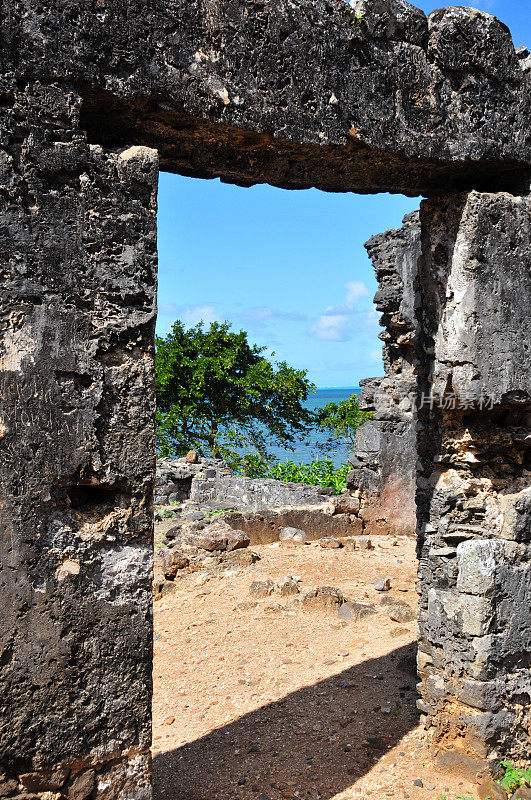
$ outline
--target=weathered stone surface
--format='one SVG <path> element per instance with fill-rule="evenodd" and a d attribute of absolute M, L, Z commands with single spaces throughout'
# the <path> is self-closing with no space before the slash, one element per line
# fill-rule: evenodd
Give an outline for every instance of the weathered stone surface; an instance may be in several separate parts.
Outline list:
<path fill-rule="evenodd" d="M 349 601 L 345 601 L 339 606 L 337 614 L 340 619 L 352 621 L 356 622 L 371 616 L 376 613 L 375 607 L 369 604 Z"/>
<path fill-rule="evenodd" d="M 301 593 L 297 582 L 292 576 L 286 576 L 285 578 L 278 582 L 276 587 L 279 592 L 281 596 L 288 596 L 293 595 Z"/>
<path fill-rule="evenodd" d="M 321 548 L 328 549 L 337 549 L 342 547 L 342 542 L 338 539 L 330 537 L 321 537 L 318 541 Z"/>
<path fill-rule="evenodd" d="M 511 800 L 531 800 L 531 787 L 527 786 L 522 786 L 517 789 L 511 797 Z"/>
<path fill-rule="evenodd" d="M 94 770 L 88 770 L 75 778 L 69 786 L 67 796 L 69 800 L 87 800 L 93 792 L 95 781 L 95 774 Z"/>
<path fill-rule="evenodd" d="M 0 211 L 0 257 L 3 280 L 0 316 L 0 491 L 1 605 L 4 610 L 0 622 L 0 763 L 10 773 L 16 763 L 26 772 L 51 769 L 54 764 L 84 763 L 105 773 L 108 761 L 119 764 L 113 798 L 134 778 L 135 786 L 128 798 L 146 796 L 150 768 L 152 507 L 150 498 L 154 465 L 153 392 L 152 367 L 155 312 L 157 152 L 142 146 L 109 152 L 86 144 L 77 124 L 81 100 L 74 90 L 36 82 L 20 87 L 2 77 L 3 106 L 0 120 L 2 203 Z"/>
<path fill-rule="evenodd" d="M 267 509 L 257 512 L 232 512 L 223 515 L 223 520 L 227 525 L 242 530 L 248 534 L 253 544 L 271 543 L 278 540 L 280 531 L 285 527 L 302 529 L 305 533 L 307 542 L 324 536 L 337 537 L 349 536 L 359 538 L 363 530 L 363 524 L 360 518 L 345 514 L 338 514 L 330 515 L 324 506 L 312 506 L 277 509 Z"/>
<path fill-rule="evenodd" d="M 194 484 L 198 484 L 199 492 L 204 485 L 208 474 L 206 483 L 210 489 L 210 479 L 220 473 L 226 474 L 230 472 L 225 462 L 221 460 L 206 458 L 199 458 L 193 450 L 195 457 L 186 457 L 177 459 L 157 458 L 155 485 L 155 505 L 161 505 L 179 502 L 190 498 L 193 491 Z M 216 500 L 216 497 L 211 497 L 209 492 L 207 500 Z"/>
<path fill-rule="evenodd" d="M 423 363 L 420 373 L 418 509 L 421 595 L 420 648 L 432 661 L 421 673 L 428 730 L 443 762 L 455 749 L 472 771 L 486 758 L 493 761 L 505 754 L 524 758 L 529 746 L 530 681 L 529 676 L 531 633 L 528 610 L 531 602 L 529 468 L 525 453 L 528 443 L 531 402 L 529 326 L 523 323 L 530 290 L 529 197 L 476 192 L 422 203 L 423 242 L 419 273 L 422 302 L 422 337 L 434 354 L 433 364 Z M 465 743 L 460 739 L 463 728 L 468 731 Z"/>
<path fill-rule="evenodd" d="M 331 488 L 264 478 L 260 479 L 249 478 L 233 474 L 225 468 L 213 462 L 214 474 L 208 475 L 209 470 L 200 470 L 192 480 L 190 495 L 192 501 L 202 504 L 214 501 L 228 508 L 248 511 L 262 511 L 271 509 L 311 505 L 322 505 L 334 494 Z"/>
<path fill-rule="evenodd" d="M 519 73 L 519 66 L 509 29 L 493 16 L 472 8 L 441 8 L 429 15 L 428 57 L 442 69 L 456 70 L 460 72 L 467 70 L 479 70 L 502 81 L 515 81 Z"/>
<path fill-rule="evenodd" d="M 330 511 L 332 515 L 341 514 L 348 514 L 357 515 L 360 508 L 360 498 L 351 494 L 343 494 L 336 497 L 332 498 L 329 505 Z"/>
<path fill-rule="evenodd" d="M 156 561 L 160 560 L 163 573 L 166 579 L 174 579 L 179 570 L 185 569 L 189 564 L 189 558 L 186 557 L 182 551 L 176 548 L 162 548 L 158 551 Z"/>
<path fill-rule="evenodd" d="M 529 75 L 514 50 L 507 29 L 488 14 L 451 9 L 426 16 L 403 1 L 367 3 L 366 19 L 358 20 L 354 6 L 335 0 L 302 0 L 294 6 L 284 0 L 248 5 L 235 0 L 178 0 L 171 4 L 114 1 L 103 13 L 70 1 L 60 8 L 50 0 L 37 8 L 28 1 L 6 6 L 2 38 L 2 71 L 48 80 L 50 73 L 83 88 L 83 122 L 95 142 L 108 145 L 138 140 L 159 150 L 163 167 L 189 174 L 221 177 L 239 183 L 266 181 L 283 186 L 369 191 L 388 190 L 416 194 L 474 185 L 481 180 L 499 181 L 500 176 L 530 162 Z"/>
<path fill-rule="evenodd" d="M 531 393 L 531 374 L 529 368 L 529 354 L 531 346 L 531 335 L 526 305 L 516 300 L 531 295 L 531 258 L 529 252 L 531 220 L 531 201 L 529 197 L 473 192 L 463 199 L 459 226 L 455 231 L 456 239 L 445 270 L 444 279 L 446 290 L 439 325 L 434 338 L 436 365 L 431 387 L 435 397 L 447 394 L 447 402 L 464 403 L 476 408 L 482 400 L 484 407 L 507 402 L 527 401 Z"/>
<path fill-rule="evenodd" d="M 260 558 L 254 553 L 241 552 L 250 545 L 250 539 L 243 531 L 233 529 L 218 519 L 210 520 L 205 515 L 203 520 L 183 520 L 167 532 L 161 548 L 155 554 L 154 564 L 153 597 L 158 600 L 173 588 L 167 584 L 172 583 L 182 575 L 201 570 L 222 574 L 227 569 L 250 566 Z"/>
<path fill-rule="evenodd" d="M 407 623 L 415 620 L 417 616 L 415 609 L 405 603 L 395 602 L 387 608 L 386 611 L 391 620 L 400 623 Z"/>
<path fill-rule="evenodd" d="M 250 539 L 248 535 L 240 530 L 229 529 L 227 532 L 227 551 L 232 551 L 248 547 L 250 543 Z"/>
<path fill-rule="evenodd" d="M 504 788 L 497 781 L 493 780 L 492 776 L 490 776 L 483 780 L 478 788 L 478 794 L 479 800 L 507 800 L 507 794 Z"/>
<path fill-rule="evenodd" d="M 303 544 L 306 540 L 306 534 L 303 530 L 296 528 L 287 526 L 282 528 L 279 533 L 279 541 L 288 543 Z"/>
<path fill-rule="evenodd" d="M 500 755 L 523 757 L 529 752 L 530 553 L 527 447 L 529 443 L 529 179 L 531 152 L 529 51 L 513 49 L 507 29 L 491 16 L 463 8 L 442 9 L 427 17 L 401 0 L 361 2 L 362 21 L 352 5 L 334 0 L 248 2 L 207 0 L 96 3 L 6 0 L 0 33 L 0 250 L 3 306 L 0 310 L 0 525 L 2 618 L 0 622 L 0 766 L 8 775 L 48 773 L 58 765 L 95 772 L 93 794 L 99 800 L 148 800 L 150 793 L 151 610 L 150 606 L 153 454 L 153 351 L 157 153 L 166 169 L 245 184 L 265 181 L 281 187 L 424 194 L 414 308 L 420 336 L 399 313 L 407 282 L 383 279 L 379 302 L 384 312 L 396 386 L 367 389 L 381 418 L 380 441 L 410 435 L 409 419 L 386 418 L 382 391 L 408 416 L 398 365 L 413 366 L 419 402 L 436 389 L 445 402 L 419 407 L 417 423 L 417 506 L 421 583 L 420 648 L 428 660 L 422 673 L 425 721 L 443 762 L 473 766 Z M 378 470 L 358 462 L 352 471 L 361 492 L 378 488 Z M 462 544 L 495 540 L 479 552 Z M 60 791 L 67 796 L 77 777 L 73 773 Z M 366 436 L 367 453 L 374 453 L 374 436 Z M 471 568 L 462 559 L 468 552 L 478 562 Z"/>
<path fill-rule="evenodd" d="M 31 792 L 58 791 L 66 783 L 70 770 L 67 766 L 59 766 L 46 771 L 23 773 L 19 775 L 19 781 L 24 789 Z"/>
<path fill-rule="evenodd" d="M 269 596 L 274 592 L 275 586 L 273 582 L 269 579 L 265 580 L 252 581 L 249 591 L 251 595 L 258 597 L 264 597 Z"/>
<path fill-rule="evenodd" d="M 303 600 L 303 605 L 319 610 L 325 610 L 335 609 L 342 605 L 345 601 L 343 593 L 335 587 L 323 586 L 311 590 L 304 595 Z"/>
<path fill-rule="evenodd" d="M 210 526 L 192 537 L 193 544 L 198 547 L 208 551 L 222 551 L 227 549 L 227 531 L 225 527 L 217 526 Z"/>
<path fill-rule="evenodd" d="M 415 400 L 416 396 L 418 357 L 418 322 L 416 315 L 415 291 L 421 247 L 419 214 L 415 212 L 406 216 L 402 228 L 373 236 L 366 244 L 379 284 L 375 299 L 376 308 L 383 313 L 379 323 L 385 328 L 380 337 L 383 341 L 384 377 L 362 381 L 360 407 L 373 413 L 374 418 L 360 427 L 356 433 L 355 452 L 351 459 L 354 469 L 348 474 L 347 487 L 360 495 L 359 515 L 367 533 L 399 535 L 412 534 L 416 526 L 415 492 L 416 472 Z"/>

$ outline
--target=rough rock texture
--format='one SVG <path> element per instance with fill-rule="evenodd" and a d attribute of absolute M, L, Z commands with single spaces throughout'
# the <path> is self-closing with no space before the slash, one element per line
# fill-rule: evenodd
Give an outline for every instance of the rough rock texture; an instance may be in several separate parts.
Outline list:
<path fill-rule="evenodd" d="M 0 252 L 2 283 L 0 358 L 0 598 L 0 771 L 27 775 L 27 783 L 65 795 L 92 770 L 98 798 L 139 800 L 150 797 L 151 610 L 153 426 L 153 337 L 155 314 L 157 153 L 144 147 L 110 153 L 84 142 L 77 129 L 80 98 L 62 87 L 34 85 L 21 90 L 10 87 L 12 107 L 2 106 L 0 165 L 2 204 L 0 211 Z"/>
<path fill-rule="evenodd" d="M 155 491 L 154 501 L 156 505 L 174 504 L 190 498 L 194 480 L 210 479 L 220 473 L 231 474 L 226 463 L 218 459 L 203 458 L 198 457 L 193 463 L 187 456 L 179 459 L 158 458 L 156 466 Z"/>
<path fill-rule="evenodd" d="M 478 772 L 485 757 L 494 760 L 510 752 L 517 758 L 529 750 L 531 683 L 529 679 L 531 633 L 528 612 L 531 602 L 531 568 L 528 561 L 531 538 L 531 495 L 529 475 L 531 388 L 529 365 L 531 339 L 526 321 L 531 293 L 529 196 L 477 193 L 424 202 L 421 213 L 407 216 L 401 229 L 373 237 L 367 244 L 380 285 L 375 301 L 382 315 L 386 377 L 363 382 L 361 406 L 374 412 L 374 419 L 360 428 L 348 486 L 361 503 L 359 512 L 366 529 L 398 530 L 414 524 L 415 512 L 412 502 L 416 480 L 416 437 L 418 428 L 421 475 L 418 480 L 420 576 L 422 584 L 421 643 L 419 661 L 423 698 L 419 705 L 442 763 Z"/>
<path fill-rule="evenodd" d="M 235 529 L 245 531 L 250 537 L 253 544 L 273 542 L 278 540 L 279 531 L 286 526 L 302 527 L 310 540 L 325 536 L 351 536 L 363 533 L 364 522 L 358 515 L 360 504 L 358 498 L 347 495 L 335 496 L 331 488 L 266 479 L 249 479 L 231 472 L 223 460 L 200 457 L 195 465 L 182 458 L 173 460 L 157 458 L 155 489 L 156 518 L 161 520 L 166 517 L 197 516 L 201 518 L 212 513 L 223 513 L 223 521 Z"/>
<path fill-rule="evenodd" d="M 484 758 L 495 760 L 502 755 L 525 758 L 530 749 L 531 649 L 531 500 L 529 458 L 531 406 L 531 385 L 529 369 L 530 329 L 524 320 L 531 292 L 530 197 L 475 193 L 422 203 L 423 247 L 420 275 L 422 299 L 422 331 L 425 351 L 434 353 L 432 365 L 426 359 L 419 389 L 425 400 L 419 403 L 419 453 L 418 506 L 421 603 L 419 665 L 423 695 L 420 706 L 441 761 L 456 764 L 456 750 L 473 772 Z"/>
<path fill-rule="evenodd" d="M 250 565 L 260 558 L 256 554 L 246 550 L 250 543 L 249 537 L 242 530 L 236 530 L 225 524 L 224 520 L 218 518 L 195 521 L 182 521 L 167 531 L 161 546 L 156 552 L 154 559 L 154 569 L 153 592 L 154 598 L 158 599 L 177 588 L 176 578 L 188 573 L 202 571 L 218 574 L 236 567 Z"/>
<path fill-rule="evenodd" d="M 139 143 L 158 148 L 163 168 L 204 177 L 220 176 L 243 184 L 264 181 L 286 187 L 318 186 L 329 190 L 396 191 L 413 194 L 498 184 L 509 178 L 519 180 L 531 161 L 530 91 L 529 60 L 516 54 L 508 29 L 493 16 L 467 8 L 440 9 L 428 17 L 403 0 L 360 2 L 357 8 L 340 0 L 223 0 L 155 0 L 147 6 L 140 0 L 116 0 L 94 7 L 76 0 L 36 3 L 31 0 L 6 0 L 0 41 L 1 73 L 47 81 L 51 76 L 77 87 L 83 98 L 83 124 L 94 142 L 111 146 Z"/>
<path fill-rule="evenodd" d="M 311 505 L 323 505 L 333 494 L 332 488 L 268 479 L 257 479 L 238 476 L 219 468 L 213 475 L 214 470 L 208 470 L 201 473 L 193 480 L 190 499 L 201 504 L 214 501 L 221 504 L 244 511 L 257 511 L 294 506 Z"/>
<path fill-rule="evenodd" d="M 379 323 L 385 328 L 382 334 L 385 377 L 363 381 L 359 407 L 374 414 L 374 418 L 360 427 L 356 433 L 355 453 L 350 460 L 353 467 L 347 478 L 347 487 L 361 499 L 359 514 L 367 533 L 409 534 L 416 529 L 415 489 L 416 485 L 416 450 L 415 417 L 418 360 L 417 281 L 418 263 L 421 253 L 421 236 L 419 214 L 415 212 L 406 216 L 402 228 L 373 236 L 365 245 L 373 262 L 379 287 L 375 297 L 376 309 L 383 313 Z"/>
<path fill-rule="evenodd" d="M 483 194 L 473 191 L 461 205 L 453 203 L 447 214 L 455 208 L 462 214 L 457 230 L 450 228 L 446 236 L 455 234 L 454 252 L 443 273 L 436 258 L 429 266 L 439 266 L 438 279 L 445 288 L 445 296 L 438 297 L 440 313 L 437 330 L 434 336 L 435 358 L 432 388 L 434 396 L 444 394 L 449 402 L 453 394 L 460 405 L 469 403 L 471 408 L 496 405 L 528 402 L 531 386 L 529 363 L 531 337 L 529 325 L 529 309 L 524 301 L 529 295 L 531 288 L 529 244 L 531 233 L 530 201 L 528 196 L 515 197 L 509 194 Z M 439 220 L 435 217 L 426 230 L 434 230 Z"/>
<path fill-rule="evenodd" d="M 305 533 L 308 541 L 312 541 L 326 534 L 340 536 L 349 536 L 361 531 L 356 524 L 351 522 L 346 515 L 330 516 L 325 509 L 313 506 L 306 508 L 279 509 L 265 510 L 261 512 L 249 513 L 234 512 L 224 515 L 224 520 L 231 526 L 245 531 L 250 537 L 253 543 L 262 544 L 278 541 L 281 529 L 285 527 L 301 528 Z"/>
<path fill-rule="evenodd" d="M 287 482 L 271 479 L 254 479 L 241 476 L 231 472 L 224 461 L 218 459 L 200 458 L 196 464 L 188 463 L 185 458 L 171 460 L 162 458 L 157 460 L 155 504 L 177 503 L 186 499 L 203 506 L 216 506 L 245 511 L 257 511 L 301 505 L 322 505 L 334 494 L 332 489 L 319 486 Z"/>
<path fill-rule="evenodd" d="M 305 594 L 302 601 L 304 605 L 323 611 L 336 610 L 346 601 L 343 594 L 338 588 L 327 586 L 323 586 L 311 590 Z"/>

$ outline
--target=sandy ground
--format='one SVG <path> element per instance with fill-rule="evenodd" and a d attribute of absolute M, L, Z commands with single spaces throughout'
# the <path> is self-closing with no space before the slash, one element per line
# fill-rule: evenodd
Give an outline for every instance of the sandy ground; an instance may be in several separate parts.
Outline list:
<path fill-rule="evenodd" d="M 280 800 L 287 797 L 310 800 L 359 800 L 367 797 L 448 800 L 476 798 L 476 787 L 461 784 L 453 775 L 440 773 L 432 765 L 418 720 L 415 668 L 416 623 L 401 624 L 391 621 L 373 584 L 381 576 L 392 577 L 390 596 L 417 607 L 415 540 L 402 538 L 394 547 L 388 539 L 373 537 L 373 551 L 325 550 L 315 544 L 289 548 L 269 544 L 252 548 L 261 558 L 252 568 L 208 578 L 201 572 L 182 577 L 174 593 L 155 603 L 154 700 L 153 704 L 155 800 Z M 351 600 L 375 604 L 378 613 L 360 622 L 342 622 L 333 611 L 321 612 L 302 606 L 302 595 L 311 588 L 326 585 L 337 587 Z M 301 595 L 286 597 L 275 594 L 258 600 L 248 593 L 252 580 L 280 579 L 288 574 L 300 578 Z"/>

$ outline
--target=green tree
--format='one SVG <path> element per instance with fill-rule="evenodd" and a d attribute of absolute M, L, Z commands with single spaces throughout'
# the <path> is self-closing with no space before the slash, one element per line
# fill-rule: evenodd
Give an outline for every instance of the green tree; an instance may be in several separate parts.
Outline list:
<path fill-rule="evenodd" d="M 354 448 L 355 431 L 365 422 L 373 417 L 373 413 L 360 410 L 357 395 L 352 393 L 349 398 L 338 403 L 332 402 L 316 410 L 317 423 L 330 434 L 327 446 L 331 449 L 336 448 L 346 441 L 350 447 Z"/>
<path fill-rule="evenodd" d="M 232 466 L 238 466 L 241 459 L 239 452 L 251 448 L 264 457 L 268 456 L 267 443 L 287 447 L 303 437 L 315 422 L 314 415 L 302 405 L 315 386 L 308 380 L 306 371 L 294 369 L 285 362 L 273 364 L 263 355 L 265 348 L 249 344 L 246 333 L 231 331 L 229 323 L 213 323 L 205 330 L 202 323 L 187 329 L 178 320 L 165 338 L 156 337 L 156 379 L 158 447 L 161 455 L 182 455 L 192 448 L 205 455 L 226 458 Z"/>

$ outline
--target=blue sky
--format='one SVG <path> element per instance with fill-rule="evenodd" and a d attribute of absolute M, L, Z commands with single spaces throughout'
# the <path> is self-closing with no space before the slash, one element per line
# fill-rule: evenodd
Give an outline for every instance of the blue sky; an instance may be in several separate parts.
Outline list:
<path fill-rule="evenodd" d="M 385 194 L 370 196 L 325 193 L 317 190 L 288 191 L 260 185 L 246 189 L 210 181 L 160 173 L 158 203 L 159 291 L 157 332 L 164 336 L 177 317 L 190 326 L 198 321 L 229 320 L 235 328 L 247 330 L 251 341 L 267 346 L 277 359 L 307 370 L 311 379 L 320 387 L 356 386 L 361 378 L 383 374 L 378 317 L 371 302 L 377 286 L 363 243 L 373 234 L 401 224 L 402 216 L 418 207 L 419 199 Z M 531 44 L 531 25 L 526 1 L 518 0 L 482 0 L 474 6 L 494 14 L 510 27 L 515 44 Z M 439 5 L 421 2 L 416 4 L 428 13 Z"/>

